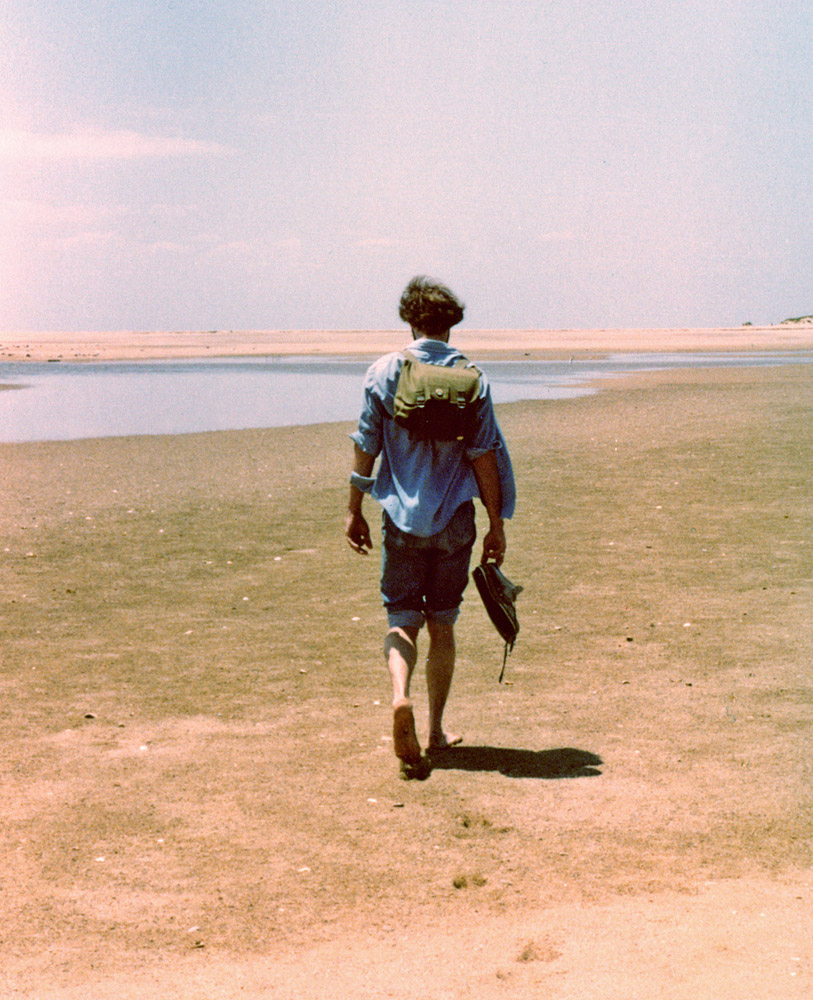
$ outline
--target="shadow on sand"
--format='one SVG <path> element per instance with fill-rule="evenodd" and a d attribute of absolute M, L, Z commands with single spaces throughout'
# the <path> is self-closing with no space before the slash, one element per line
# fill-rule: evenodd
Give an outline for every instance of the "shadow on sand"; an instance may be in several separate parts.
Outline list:
<path fill-rule="evenodd" d="M 563 748 L 538 751 L 487 746 L 457 746 L 441 751 L 433 751 L 427 761 L 426 778 L 432 770 L 455 770 L 485 772 L 497 772 L 511 778 L 557 779 L 598 776 L 602 773 L 596 768 L 603 763 L 600 757 L 590 752 L 572 748 Z"/>

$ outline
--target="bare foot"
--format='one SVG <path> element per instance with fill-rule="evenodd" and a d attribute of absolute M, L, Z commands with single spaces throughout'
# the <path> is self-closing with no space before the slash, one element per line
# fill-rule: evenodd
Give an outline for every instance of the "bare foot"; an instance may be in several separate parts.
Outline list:
<path fill-rule="evenodd" d="M 427 752 L 440 751 L 459 745 L 464 741 L 461 735 L 450 733 L 441 733 L 439 737 L 430 738 Z"/>
<path fill-rule="evenodd" d="M 417 740 L 412 703 L 406 698 L 394 704 L 393 725 L 393 731 L 394 749 L 397 756 L 404 764 L 415 767 L 421 763 L 421 748 Z"/>

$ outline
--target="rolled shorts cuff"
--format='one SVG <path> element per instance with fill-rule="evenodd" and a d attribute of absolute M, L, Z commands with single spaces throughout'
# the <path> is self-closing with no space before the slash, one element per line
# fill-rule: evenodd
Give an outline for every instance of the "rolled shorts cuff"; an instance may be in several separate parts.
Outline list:
<path fill-rule="evenodd" d="M 388 626 L 392 628 L 422 628 L 427 619 L 435 623 L 443 625 L 455 625 L 460 613 L 460 607 L 445 610 L 421 612 L 409 609 L 398 611 L 387 612 Z"/>
<path fill-rule="evenodd" d="M 387 611 L 387 619 L 389 628 L 412 628 L 421 629 L 425 621 L 425 617 L 423 613 L 419 611 L 408 609 L 397 611 Z"/>

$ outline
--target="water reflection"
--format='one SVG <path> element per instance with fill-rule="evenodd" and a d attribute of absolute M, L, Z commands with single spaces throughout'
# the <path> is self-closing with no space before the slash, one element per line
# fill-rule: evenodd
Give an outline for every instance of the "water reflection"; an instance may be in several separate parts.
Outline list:
<path fill-rule="evenodd" d="M 93 437 L 176 433 L 293 425 L 354 419 L 360 407 L 363 375 L 372 358 L 275 357 L 76 363 L 0 363 L 0 384 L 17 386 L 16 391 L 0 391 L 0 441 L 62 440 Z M 595 378 L 674 367 L 745 366 L 811 362 L 813 353 L 764 352 L 749 354 L 622 354 L 598 360 L 488 361 L 481 365 L 491 381 L 496 403 L 525 399 L 573 397 L 595 391 L 586 384 Z"/>

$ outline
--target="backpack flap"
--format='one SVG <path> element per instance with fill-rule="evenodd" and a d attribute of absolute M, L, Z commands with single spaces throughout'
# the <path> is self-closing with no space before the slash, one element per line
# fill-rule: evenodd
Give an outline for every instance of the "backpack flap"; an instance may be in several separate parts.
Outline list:
<path fill-rule="evenodd" d="M 480 371 L 467 365 L 466 359 L 459 359 L 453 367 L 429 364 L 420 361 L 407 351 L 401 369 L 394 399 L 393 419 L 415 436 L 424 440 L 464 440 L 467 432 L 465 414 L 466 408 L 480 396 Z"/>

